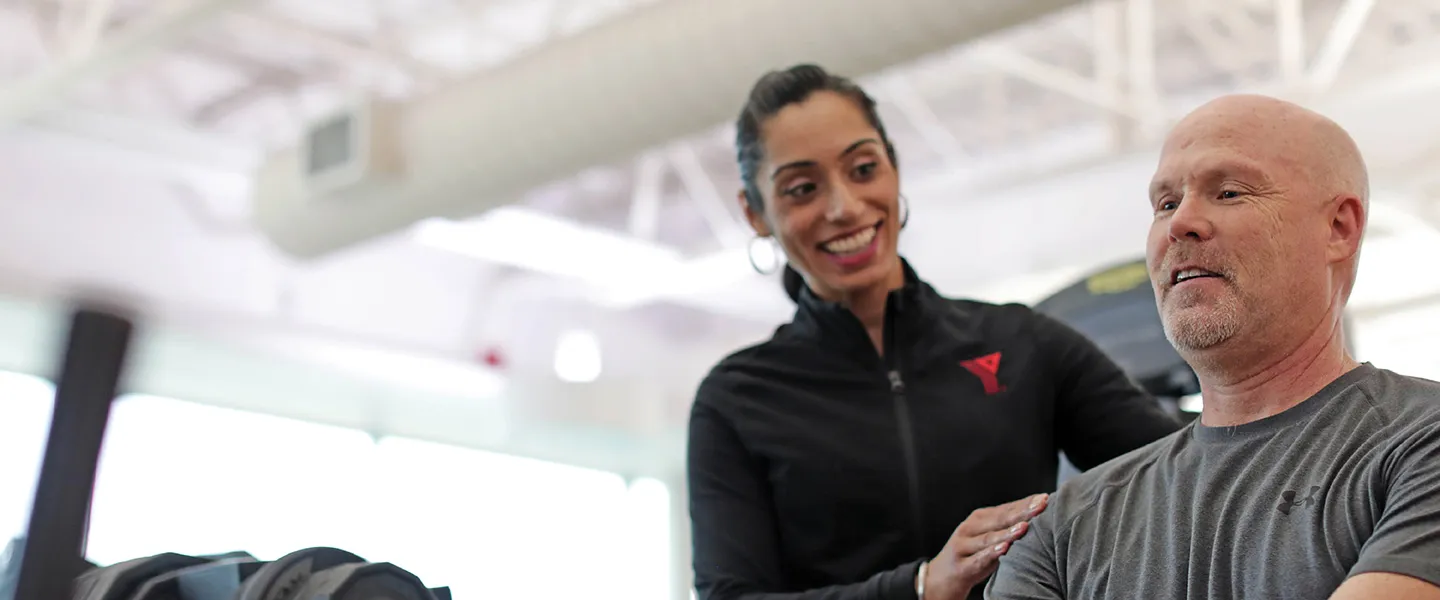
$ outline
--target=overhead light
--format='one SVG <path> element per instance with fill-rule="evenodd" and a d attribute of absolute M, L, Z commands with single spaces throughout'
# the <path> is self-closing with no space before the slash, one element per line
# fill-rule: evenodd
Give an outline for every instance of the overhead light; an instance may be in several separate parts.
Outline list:
<path fill-rule="evenodd" d="M 584 225 L 520 207 L 502 207 L 487 212 L 476 220 L 460 222 L 443 219 L 431 219 L 417 224 L 414 230 L 415 239 L 425 245 L 488 261 L 561 277 L 573 278 L 604 288 L 621 288 L 645 285 L 647 280 L 667 278 L 683 260 L 676 250 L 622 234 Z"/>
<path fill-rule="evenodd" d="M 754 276 L 745 248 L 729 249 L 687 260 L 675 249 L 620 233 L 588 226 L 520 207 L 502 207 L 488 212 L 473 221 L 461 222 L 437 218 L 417 223 L 412 234 L 420 244 L 487 261 L 583 282 L 600 291 L 596 300 L 609 307 L 627 308 L 658 300 L 697 295 L 719 290 Z"/>
<path fill-rule="evenodd" d="M 618 286 L 606 289 L 600 302 L 611 307 L 626 308 L 640 305 L 657 300 L 699 296 L 719 291 L 756 275 L 747 257 L 747 249 L 739 248 L 719 251 L 678 263 L 663 277 L 652 278 L 624 287 Z"/>
<path fill-rule="evenodd" d="M 584 330 L 572 330 L 561 334 L 556 344 L 554 367 L 557 377 L 566 382 L 573 383 L 588 383 L 597 380 L 602 371 L 602 362 L 600 342 L 597 336 L 592 332 Z"/>

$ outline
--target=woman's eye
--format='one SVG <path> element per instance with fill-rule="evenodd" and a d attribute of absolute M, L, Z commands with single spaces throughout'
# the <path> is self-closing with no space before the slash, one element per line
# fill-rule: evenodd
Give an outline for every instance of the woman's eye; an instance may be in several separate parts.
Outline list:
<path fill-rule="evenodd" d="M 794 197 L 801 197 L 813 192 L 816 186 L 812 183 L 807 183 L 798 184 L 785 189 L 783 193 L 784 195 Z"/>
<path fill-rule="evenodd" d="M 854 170 L 857 177 L 868 177 L 873 174 L 877 166 L 876 163 L 871 162 L 858 165 Z"/>

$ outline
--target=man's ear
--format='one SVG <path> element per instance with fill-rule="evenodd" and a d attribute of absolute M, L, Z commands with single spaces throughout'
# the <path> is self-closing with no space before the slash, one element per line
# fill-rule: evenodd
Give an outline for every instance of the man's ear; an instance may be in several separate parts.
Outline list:
<path fill-rule="evenodd" d="M 1331 263 L 1350 260 L 1359 252 L 1368 215 L 1365 203 L 1357 196 L 1341 196 L 1336 204 L 1330 222 L 1330 238 L 1328 248 L 1329 259 Z"/>
<path fill-rule="evenodd" d="M 737 197 L 742 210 L 747 220 L 757 236 L 764 237 L 770 237 L 772 233 L 763 213 L 754 210 L 747 198 L 747 192 L 742 188 L 738 193 Z"/>

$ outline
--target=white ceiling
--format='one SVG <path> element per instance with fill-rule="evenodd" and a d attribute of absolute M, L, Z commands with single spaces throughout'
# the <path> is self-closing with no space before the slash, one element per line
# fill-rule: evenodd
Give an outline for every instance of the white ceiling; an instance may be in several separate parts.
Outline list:
<path fill-rule="evenodd" d="M 139 299 L 160 323 L 143 381 L 172 395 L 374 428 L 617 468 L 639 454 L 668 454 L 698 376 L 723 353 L 764 336 L 790 310 L 774 279 L 750 274 L 731 201 L 737 177 L 722 122 L 637 156 L 622 156 L 534 189 L 518 205 L 524 213 L 610 239 L 643 243 L 711 262 L 657 300 L 617 308 L 607 286 L 518 265 L 544 251 L 599 261 L 596 249 L 525 235 L 475 256 L 434 246 L 407 230 L 311 260 L 286 256 L 251 223 L 252 173 L 270 152 L 295 143 L 308 122 L 364 91 L 418 99 L 658 2 L 499 0 L 316 2 L 0 0 L 0 126 L 0 277 L 0 289 L 17 298 L 52 298 L 77 289 L 100 288 Z M 1293 96 L 1331 114 L 1356 133 L 1377 176 L 1377 233 L 1355 301 L 1378 322 L 1440 298 L 1440 283 L 1393 268 L 1408 258 L 1440 255 L 1434 163 L 1440 131 L 1440 0 L 1126 0 L 1094 3 L 861 78 L 880 100 L 906 172 L 905 190 L 915 215 L 904 239 L 906 255 L 943 291 L 995 300 L 1033 301 L 1097 265 L 1138 255 L 1148 213 L 1139 208 L 1157 134 L 1169 120 L 1215 93 L 1255 89 Z M 605 352 L 602 380 L 588 387 L 558 386 L 551 374 L 555 339 L 572 327 L 597 331 Z M 0 351 L 3 368 L 40 369 L 47 349 L 24 323 L 50 313 L 23 302 L 0 314 L 0 331 L 31 331 Z M 373 383 L 377 400 L 345 413 L 340 406 L 371 384 L 321 385 L 324 378 Z M 508 359 L 498 378 L 476 358 L 494 347 Z M 499 420 L 510 433 L 466 425 Z M 305 397 L 280 392 L 308 380 Z M 504 391 L 487 387 L 490 379 L 509 379 Z M 484 215 L 457 225 L 485 228 Z"/>

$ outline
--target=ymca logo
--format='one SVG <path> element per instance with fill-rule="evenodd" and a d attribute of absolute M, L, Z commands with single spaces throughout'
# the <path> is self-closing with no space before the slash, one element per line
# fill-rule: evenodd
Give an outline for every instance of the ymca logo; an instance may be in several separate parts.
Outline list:
<path fill-rule="evenodd" d="M 986 395 L 992 395 L 1005 391 L 1005 387 L 999 383 L 997 375 L 1001 359 L 1001 352 L 996 352 L 980 357 L 961 361 L 960 364 L 979 379 L 984 387 Z"/>
<path fill-rule="evenodd" d="M 1302 507 L 1309 507 L 1317 503 L 1315 496 L 1321 488 L 1320 486 L 1311 486 L 1305 496 L 1297 500 L 1298 491 L 1287 490 L 1282 493 L 1282 502 L 1277 506 L 1277 510 L 1286 515 L 1291 514 L 1292 509 Z"/>

